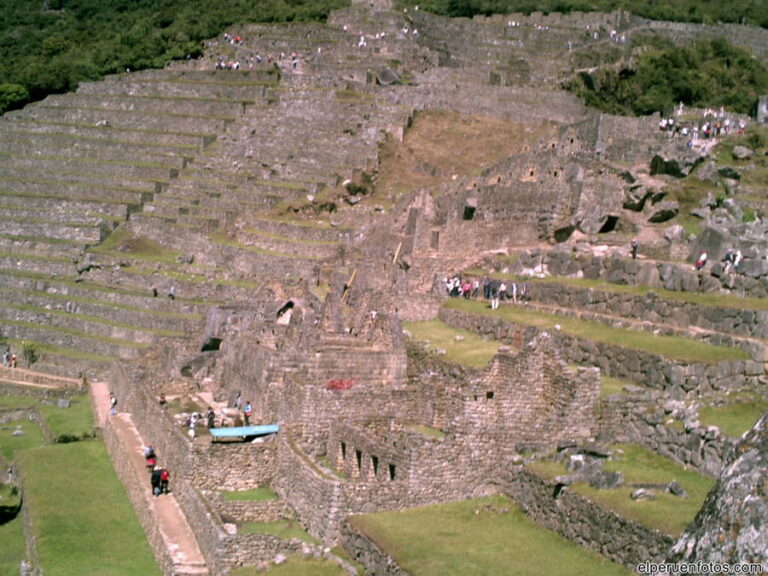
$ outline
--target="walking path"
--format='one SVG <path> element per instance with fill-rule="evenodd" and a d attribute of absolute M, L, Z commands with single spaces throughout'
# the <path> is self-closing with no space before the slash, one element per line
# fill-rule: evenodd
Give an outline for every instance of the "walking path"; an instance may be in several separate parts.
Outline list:
<path fill-rule="evenodd" d="M 105 427 L 109 418 L 109 424 L 127 448 L 131 465 L 135 468 L 135 477 L 147 477 L 143 492 L 143 496 L 152 519 L 156 524 L 173 564 L 172 576 L 201 576 L 209 574 L 205 561 L 192 531 L 177 501 L 172 492 L 155 498 L 152 494 L 143 451 L 145 443 L 133 423 L 131 415 L 123 412 L 109 417 L 109 390 L 107 382 L 93 382 L 90 386 L 90 392 L 95 414 L 95 418 L 99 426 Z"/>

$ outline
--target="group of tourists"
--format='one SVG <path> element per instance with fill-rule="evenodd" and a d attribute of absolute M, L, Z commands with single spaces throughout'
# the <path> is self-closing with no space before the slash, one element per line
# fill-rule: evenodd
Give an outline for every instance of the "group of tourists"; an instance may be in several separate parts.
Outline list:
<path fill-rule="evenodd" d="M 169 488 L 170 474 L 168 470 L 157 465 L 157 456 L 154 447 L 149 443 L 144 449 L 144 455 L 147 468 L 150 474 L 150 481 L 153 495 L 156 496 L 169 493 Z"/>
<path fill-rule="evenodd" d="M 3 366 L 7 368 L 16 368 L 17 364 L 17 359 L 15 354 L 11 353 L 10 349 L 5 351 L 3 355 Z"/>
<path fill-rule="evenodd" d="M 491 309 L 497 309 L 501 300 L 510 300 L 514 303 L 528 301 L 529 295 L 527 282 L 518 283 L 512 280 L 508 283 L 503 280 L 497 280 L 489 278 L 485 278 L 482 283 L 482 295 L 485 300 L 491 300 Z M 480 294 L 481 283 L 478 278 L 462 280 L 458 275 L 444 279 L 445 288 L 448 295 L 455 298 L 462 297 L 466 299 L 478 298 Z"/>

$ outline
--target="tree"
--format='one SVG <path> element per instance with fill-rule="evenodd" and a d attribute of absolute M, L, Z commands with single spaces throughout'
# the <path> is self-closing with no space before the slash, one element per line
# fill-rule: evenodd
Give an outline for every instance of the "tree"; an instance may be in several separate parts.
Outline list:
<path fill-rule="evenodd" d="M 17 84 L 4 83 L 0 85 L 0 115 L 9 110 L 20 108 L 29 101 L 29 93 L 24 86 Z"/>
<path fill-rule="evenodd" d="M 39 360 L 39 352 L 38 348 L 36 344 L 31 342 L 23 342 L 22 347 L 22 355 L 26 362 L 29 369 L 32 365 Z"/>

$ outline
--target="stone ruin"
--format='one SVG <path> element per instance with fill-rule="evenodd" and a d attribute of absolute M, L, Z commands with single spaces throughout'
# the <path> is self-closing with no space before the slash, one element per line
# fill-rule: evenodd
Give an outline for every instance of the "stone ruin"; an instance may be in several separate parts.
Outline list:
<path fill-rule="evenodd" d="M 89 350 L 91 358 L 49 352 L 38 364 L 49 372 L 106 376 L 143 437 L 152 441 L 175 474 L 176 496 L 213 574 L 226 574 L 232 567 L 305 550 L 297 542 L 237 534 L 237 522 L 294 517 L 325 546 L 341 542 L 365 556 L 373 554 L 344 521 L 349 514 L 390 510 L 505 491 L 535 519 L 559 517 L 563 534 L 624 564 L 665 556 L 673 542 L 628 523 L 599 535 L 596 526 L 617 526 L 568 492 L 553 500 L 551 488 L 520 469 L 527 453 L 585 445 L 596 438 L 636 441 L 712 476 L 719 474 L 733 447 L 731 440 L 700 427 L 661 433 L 663 417 L 680 412 L 676 404 L 716 391 L 764 388 L 764 313 L 720 311 L 714 320 L 699 308 L 648 297 L 603 297 L 595 291 L 535 287 L 534 300 L 587 318 L 610 312 L 635 328 L 686 335 L 747 350 L 750 359 L 705 366 L 656 357 L 442 309 L 442 277 L 480 263 L 488 269 L 589 278 L 689 292 L 724 290 L 764 297 L 768 275 L 758 263 L 761 243 L 728 227 L 747 249 L 748 275 L 701 275 L 682 262 L 692 248 L 678 235 L 651 238 L 642 251 L 655 259 L 636 263 L 626 258 L 626 235 L 674 212 L 650 166 L 652 157 L 689 163 L 657 129 L 658 118 L 622 118 L 596 113 L 557 87 L 589 54 L 607 60 L 630 56 L 632 37 L 653 32 L 682 41 L 718 33 L 766 58 L 767 32 L 739 26 L 692 26 L 644 21 L 627 14 L 531 14 L 448 20 L 420 12 L 393 12 L 376 2 L 332 13 L 326 25 L 242 26 L 242 46 L 211 44 L 201 60 L 170 64 L 167 69 L 115 76 L 7 115 L 0 122 L 3 182 L 7 186 L 1 279 L 10 296 L 3 306 L 5 337 L 43 342 L 52 350 Z M 475 174 L 453 177 L 427 165 L 419 169 L 441 179 L 438 190 L 408 190 L 384 207 L 372 191 L 386 141 L 404 142 L 419 113 L 431 110 L 497 118 L 520 125 L 522 134 L 507 156 Z M 257 444 L 215 443 L 190 438 L 156 403 L 160 392 L 198 406 L 228 410 L 237 395 L 254 403 L 254 422 L 280 424 L 280 433 Z M 505 345 L 482 371 L 467 370 L 426 354 L 404 336 L 402 321 L 436 318 L 502 341 Z M 649 389 L 598 402 L 600 371 L 647 384 Z M 223 502 L 217 491 L 249 489 L 271 485 L 280 501 L 248 506 Z M 133 257 L 142 241 L 179 254 L 173 262 Z M 117 467 L 123 455 L 120 440 L 108 429 L 105 437 Z M 127 239 L 106 254 L 90 249 L 120 234 Z M 240 71 L 215 69 L 221 57 L 242 62 Z M 629 39 L 616 48 L 604 39 L 613 28 Z M 588 25 L 604 37 L 593 41 L 582 33 Z M 714 247 L 718 238 L 708 234 L 697 241 Z M 712 227 L 725 218 L 712 208 Z"/>

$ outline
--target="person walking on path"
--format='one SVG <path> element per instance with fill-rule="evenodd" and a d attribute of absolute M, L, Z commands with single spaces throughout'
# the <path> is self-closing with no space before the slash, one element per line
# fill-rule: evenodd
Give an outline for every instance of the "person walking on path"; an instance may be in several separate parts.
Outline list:
<path fill-rule="evenodd" d="M 110 414 L 112 415 L 116 415 L 117 411 L 116 412 L 117 400 L 115 396 L 114 393 L 110 393 Z"/>
<path fill-rule="evenodd" d="M 243 413 L 244 415 L 245 426 L 250 426 L 250 420 L 252 413 L 252 409 L 251 402 L 248 400 L 245 405 Z"/>

